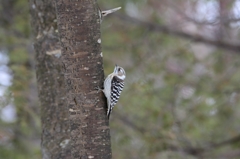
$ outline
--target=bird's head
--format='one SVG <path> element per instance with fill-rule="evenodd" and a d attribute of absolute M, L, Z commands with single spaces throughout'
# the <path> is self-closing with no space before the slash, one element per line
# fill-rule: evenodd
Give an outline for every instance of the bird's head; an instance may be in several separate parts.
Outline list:
<path fill-rule="evenodd" d="M 116 65 L 114 69 L 114 73 L 119 79 L 124 80 L 126 76 L 125 70 L 121 67 Z"/>

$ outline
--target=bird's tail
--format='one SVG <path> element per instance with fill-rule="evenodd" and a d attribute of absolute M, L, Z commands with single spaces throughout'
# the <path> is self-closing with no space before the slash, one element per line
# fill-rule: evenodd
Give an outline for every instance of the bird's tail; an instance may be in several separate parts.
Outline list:
<path fill-rule="evenodd" d="M 108 120 L 110 117 L 110 115 L 112 111 L 112 107 L 111 106 L 108 110 L 107 114 Z"/>

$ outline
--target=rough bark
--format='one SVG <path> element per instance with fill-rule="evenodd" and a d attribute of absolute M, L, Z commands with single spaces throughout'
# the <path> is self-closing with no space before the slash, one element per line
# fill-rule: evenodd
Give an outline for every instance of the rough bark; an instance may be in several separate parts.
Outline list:
<path fill-rule="evenodd" d="M 56 0 L 58 30 L 62 48 L 62 53 L 61 57 L 63 70 L 66 83 L 67 92 L 66 93 L 67 106 L 69 109 L 70 137 L 71 149 L 71 155 L 73 159 L 88 158 L 102 158 L 107 159 L 111 158 L 110 132 L 106 115 L 106 101 L 103 94 L 98 92 L 95 88 L 98 86 L 102 86 L 104 77 L 103 68 L 101 48 L 100 25 L 100 21 L 98 15 L 96 0 L 81 0 L 77 1 L 63 0 Z"/>
<path fill-rule="evenodd" d="M 30 0 L 31 21 L 33 30 L 34 47 L 36 54 L 36 69 L 38 88 L 39 94 L 39 98 L 41 105 L 42 136 L 42 140 L 41 144 L 43 159 L 53 159 L 70 158 L 70 153 L 69 136 L 70 132 L 69 131 L 68 110 L 66 106 L 67 104 L 65 91 L 66 93 L 64 77 L 62 73 L 62 63 L 59 57 L 61 52 L 60 47 L 60 43 L 58 37 L 56 21 L 56 17 L 55 6 L 54 0 Z"/>

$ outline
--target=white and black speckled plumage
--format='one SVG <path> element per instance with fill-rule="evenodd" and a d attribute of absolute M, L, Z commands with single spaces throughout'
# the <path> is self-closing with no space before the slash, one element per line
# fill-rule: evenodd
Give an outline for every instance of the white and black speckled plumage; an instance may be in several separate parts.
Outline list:
<path fill-rule="evenodd" d="M 124 69 L 118 66 L 116 66 L 113 73 L 109 75 L 108 76 L 105 80 L 104 83 L 104 89 L 103 91 L 107 99 L 108 105 L 108 109 L 107 114 L 109 120 L 109 118 L 113 108 L 116 104 L 119 98 L 124 86 L 124 80 L 126 76 Z"/>

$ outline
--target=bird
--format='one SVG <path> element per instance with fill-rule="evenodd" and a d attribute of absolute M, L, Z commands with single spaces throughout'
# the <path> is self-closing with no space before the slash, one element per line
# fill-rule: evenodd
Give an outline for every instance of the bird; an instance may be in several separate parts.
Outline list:
<path fill-rule="evenodd" d="M 109 74 L 105 80 L 104 83 L 104 89 L 102 90 L 105 95 L 107 99 L 107 103 L 108 107 L 107 114 L 108 120 L 109 118 L 113 108 L 116 104 L 119 98 L 124 86 L 124 81 L 126 77 L 126 75 L 125 70 L 121 67 L 117 65 L 116 64 L 113 73 Z"/>

